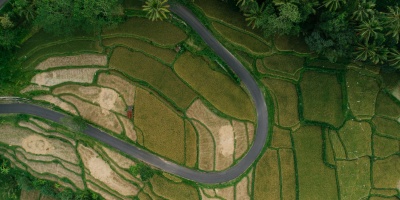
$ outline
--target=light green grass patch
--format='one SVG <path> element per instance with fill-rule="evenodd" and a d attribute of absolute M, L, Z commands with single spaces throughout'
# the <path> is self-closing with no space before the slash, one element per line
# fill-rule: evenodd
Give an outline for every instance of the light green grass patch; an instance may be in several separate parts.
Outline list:
<path fill-rule="evenodd" d="M 239 86 L 232 81 L 229 77 L 210 69 L 206 61 L 201 57 L 194 57 L 187 53 L 181 56 L 176 62 L 174 67 L 178 75 L 202 95 L 213 105 L 220 111 L 230 116 L 240 119 L 254 121 L 255 119 L 255 109 L 247 93 Z"/>
<path fill-rule="evenodd" d="M 258 53 L 265 53 L 271 51 L 270 47 L 263 42 L 254 37 L 250 35 L 231 28 L 227 26 L 217 22 L 213 22 L 212 24 L 217 31 L 223 36 L 225 37 L 232 42 L 244 47 L 253 52 Z"/>
<path fill-rule="evenodd" d="M 325 129 L 324 133 L 324 144 L 325 142 L 324 151 L 324 158 L 323 158 L 326 163 L 330 165 L 336 165 L 335 161 L 335 157 L 333 148 L 330 137 L 329 136 L 329 129 Z"/>
<path fill-rule="evenodd" d="M 373 138 L 373 144 L 374 156 L 381 157 L 386 157 L 394 154 L 399 152 L 400 150 L 400 145 L 399 141 L 392 139 L 387 138 L 376 135 L 374 135 Z"/>
<path fill-rule="evenodd" d="M 337 168 L 338 178 L 340 189 L 340 196 L 342 200 L 346 200 L 363 199 L 369 196 L 369 190 L 371 189 L 370 176 L 370 161 L 368 157 L 364 157 L 359 159 L 351 161 L 337 161 Z"/>
<path fill-rule="evenodd" d="M 376 127 L 376 131 L 381 134 L 389 137 L 393 137 L 400 140 L 400 126 L 399 122 L 380 117 L 374 117 L 372 121 L 374 123 Z"/>
<path fill-rule="evenodd" d="M 333 69 L 343 69 L 347 66 L 339 63 L 333 63 L 328 60 L 324 60 L 316 59 L 314 60 L 312 60 L 307 63 L 307 66 L 322 68 Z"/>
<path fill-rule="evenodd" d="M 180 80 L 178 76 L 172 71 L 172 69 L 150 58 L 139 52 L 132 52 L 124 48 L 116 48 L 110 60 L 110 67 L 114 68 L 121 71 L 134 78 L 142 80 L 148 83 L 160 91 L 169 98 L 176 103 L 179 107 L 183 108 L 187 108 L 197 95 L 192 90 Z"/>
<path fill-rule="evenodd" d="M 258 162 L 256 167 L 254 185 L 254 199 L 263 199 L 268 196 L 276 199 L 280 199 L 280 178 L 279 176 L 278 155 L 276 150 L 268 149 L 267 150 Z"/>
<path fill-rule="evenodd" d="M 248 24 L 236 5 L 236 2 L 232 1 L 205 0 L 207 1 L 196 1 L 195 4 L 199 6 L 207 16 L 217 19 L 221 20 L 227 23 L 235 26 L 244 30 L 249 31 L 259 36 L 263 37 L 263 35 L 261 31 L 257 29 L 253 29 L 246 24 Z"/>
<path fill-rule="evenodd" d="M 306 120 L 313 121 L 321 122 L 330 124 L 335 127 L 339 127 L 345 119 L 342 106 L 343 102 L 342 95 L 341 86 L 337 79 L 336 75 L 332 74 L 321 73 L 313 71 L 306 71 L 303 75 L 300 85 L 302 97 L 303 106 L 302 107 L 303 112 L 303 116 Z"/>
<path fill-rule="evenodd" d="M 266 78 L 262 80 L 262 81 L 276 98 L 277 104 L 277 112 L 276 113 L 278 120 L 279 125 L 286 127 L 292 127 L 298 124 L 300 120 L 299 121 L 298 104 L 298 96 L 295 85 L 289 82 L 277 79 L 270 78 Z"/>
<path fill-rule="evenodd" d="M 145 18 L 133 17 L 135 18 L 130 18 L 125 22 L 117 27 L 118 28 L 104 30 L 103 35 L 111 35 L 115 34 L 126 35 L 135 35 L 146 38 L 157 43 L 167 45 L 173 45 L 178 43 L 182 41 L 187 37 L 185 33 L 177 27 L 165 21 L 151 21 Z"/>
<path fill-rule="evenodd" d="M 329 138 L 331 142 L 332 146 L 335 156 L 335 158 L 340 159 L 346 159 L 346 152 L 341 142 L 337 132 L 333 130 L 329 130 Z"/>
<path fill-rule="evenodd" d="M 293 151 L 288 149 L 281 149 L 279 150 L 280 162 L 281 172 L 281 176 L 282 184 L 281 182 L 282 198 L 285 199 L 296 199 L 296 176 L 294 158 Z"/>
<path fill-rule="evenodd" d="M 119 44 L 127 46 L 127 47 L 143 51 L 158 58 L 159 58 L 167 63 L 172 63 L 175 58 L 176 54 L 173 50 L 169 49 L 166 49 L 154 46 L 148 43 L 135 38 L 129 37 L 114 37 L 112 38 L 106 38 L 102 40 L 103 45 L 108 46 L 118 45 Z"/>
<path fill-rule="evenodd" d="M 191 123 L 187 120 L 185 120 L 185 132 L 186 136 L 185 137 L 186 140 L 185 147 L 186 152 L 185 157 L 186 165 L 189 167 L 194 167 L 196 163 L 197 159 L 197 135 L 195 129 Z"/>
<path fill-rule="evenodd" d="M 294 147 L 295 148 L 298 173 L 299 195 L 300 199 L 338 199 L 336 180 L 334 168 L 333 170 L 324 165 L 322 158 L 322 142 L 321 127 L 313 126 L 306 126 L 299 129 L 293 133 Z"/>
<path fill-rule="evenodd" d="M 375 79 L 370 77 L 365 76 L 360 72 L 352 70 L 348 70 L 346 74 L 346 81 L 348 98 L 348 102 L 353 113 L 357 118 L 362 119 L 370 119 L 374 115 L 375 111 L 375 103 L 377 95 L 379 91 L 379 86 Z"/>
<path fill-rule="evenodd" d="M 290 133 L 290 131 L 288 130 L 283 129 L 279 128 L 276 126 L 274 126 L 272 135 L 273 134 L 272 138 L 271 147 L 278 148 L 292 148 Z"/>
<path fill-rule="evenodd" d="M 376 114 L 388 117 L 392 117 L 392 118 L 396 119 L 400 117 L 400 105 L 397 105 L 386 93 L 380 92 L 378 95 L 376 102 Z"/>
<path fill-rule="evenodd" d="M 379 188 L 385 188 L 398 189 L 400 180 L 400 155 L 394 155 L 382 160 L 377 160 L 373 162 L 373 166 L 372 170 L 373 176 L 373 181 L 374 187 Z"/>
<path fill-rule="evenodd" d="M 41 48 L 42 45 L 49 45 L 49 43 L 62 43 L 63 39 L 64 41 L 66 40 L 76 38 L 86 38 L 91 39 L 95 35 L 91 34 L 86 34 L 82 31 L 78 33 L 74 34 L 70 36 L 56 35 L 48 33 L 44 31 L 39 31 L 36 33 L 25 42 L 22 44 L 20 49 L 18 49 L 17 53 L 17 57 L 20 57 L 25 55 L 36 48 Z"/>
<path fill-rule="evenodd" d="M 184 164 L 184 153 L 185 149 L 184 144 L 184 123 L 180 116 L 179 116 L 168 107 L 165 104 L 145 90 L 137 88 L 136 92 L 134 120 L 136 126 L 142 130 L 144 139 L 144 146 L 150 150 L 160 155 L 168 158 L 180 164 Z"/>
<path fill-rule="evenodd" d="M 174 183 L 163 177 L 158 175 L 155 175 L 150 181 L 151 184 L 154 192 L 160 196 L 161 196 L 167 199 L 182 200 L 189 200 L 187 199 L 194 200 L 199 199 L 199 195 L 197 190 L 194 187 L 187 184 L 181 183 Z"/>
<path fill-rule="evenodd" d="M 371 137 L 372 131 L 370 125 L 366 122 L 358 122 L 350 120 L 345 123 L 345 124 L 339 131 L 339 135 L 342 140 L 346 150 L 347 150 L 347 155 L 348 159 L 353 159 L 358 158 L 364 156 L 368 156 L 372 154 L 371 151 Z"/>
<path fill-rule="evenodd" d="M 300 37 L 292 36 L 276 36 L 274 40 L 275 47 L 279 50 L 282 51 L 294 51 L 300 53 L 310 53 L 310 51 L 306 43 L 305 42 L 304 38 Z"/>
<path fill-rule="evenodd" d="M 72 41 L 54 45 L 40 49 L 39 50 L 30 52 L 31 54 L 26 57 L 27 58 L 21 59 L 24 67 L 29 66 L 36 63 L 41 59 L 44 59 L 52 55 L 69 54 L 67 55 L 74 54 L 88 52 L 93 52 L 98 53 L 102 52 L 102 49 L 97 41 L 87 40 L 74 40 L 76 41 Z"/>
<path fill-rule="evenodd" d="M 304 63 L 304 58 L 298 57 L 299 56 L 288 55 L 284 55 L 274 54 L 276 55 L 269 56 L 264 58 L 263 60 L 265 67 L 269 68 L 269 69 L 278 71 L 289 74 L 294 75 L 303 67 Z"/>

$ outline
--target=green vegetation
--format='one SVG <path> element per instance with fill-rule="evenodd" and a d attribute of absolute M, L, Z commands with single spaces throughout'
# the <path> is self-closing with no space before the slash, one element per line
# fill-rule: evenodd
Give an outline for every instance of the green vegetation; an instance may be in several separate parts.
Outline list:
<path fill-rule="evenodd" d="M 343 104 L 343 97 L 341 89 L 341 84 L 342 83 L 338 82 L 337 75 L 333 74 L 321 73 L 313 71 L 305 71 L 303 75 L 300 85 L 302 104 L 302 113 L 303 117 L 307 120 L 320 122 L 327 123 L 335 127 L 341 126 L 344 120 L 344 115 L 342 106 Z"/>
<path fill-rule="evenodd" d="M 371 188 L 370 175 L 370 161 L 368 157 L 364 157 L 359 159 L 351 161 L 338 161 L 337 164 L 338 179 L 340 188 L 340 195 L 341 199 L 346 199 L 346 200 L 367 198 Z"/>
<path fill-rule="evenodd" d="M 79 116 L 75 116 L 71 117 L 70 116 L 66 116 L 60 119 L 60 124 L 62 125 L 69 130 L 73 132 L 80 133 L 82 133 L 87 127 L 87 125 L 84 119 Z"/>
<path fill-rule="evenodd" d="M 138 165 L 132 166 L 130 166 L 129 170 L 132 175 L 136 177 L 136 176 L 140 175 L 141 180 L 143 181 L 147 181 L 152 178 L 155 174 L 155 170 L 154 170 L 150 167 L 147 165 L 141 162 L 140 162 L 136 164 Z"/>
<path fill-rule="evenodd" d="M 289 55 L 274 55 L 266 57 L 263 60 L 265 66 L 270 69 L 274 70 L 279 71 L 293 75 L 297 72 L 302 68 L 304 63 L 304 59 L 300 57 Z"/>
<path fill-rule="evenodd" d="M 149 22 L 149 19 L 134 17 L 136 18 L 129 18 L 126 22 L 121 24 L 115 28 L 111 29 L 105 29 L 102 34 L 106 36 L 111 35 L 123 35 L 127 36 L 130 35 L 134 35 L 142 37 L 159 44 L 168 45 L 172 46 L 184 40 L 187 36 L 182 30 L 175 26 L 170 23 L 163 21 L 159 21 Z"/>
<path fill-rule="evenodd" d="M 392 100 L 388 94 L 381 92 L 378 95 L 376 102 L 376 113 L 379 115 L 396 118 L 395 119 L 400 117 L 400 107 Z"/>
<path fill-rule="evenodd" d="M 255 170 L 254 191 L 254 199 L 262 199 L 266 197 L 266 196 L 270 196 L 279 199 L 280 197 L 280 176 L 278 162 L 278 155 L 276 150 L 268 149 L 258 163 Z"/>
<path fill-rule="evenodd" d="M 288 82 L 282 80 L 269 78 L 266 78 L 262 81 L 270 91 L 275 98 L 275 103 L 276 101 L 275 107 L 278 111 L 276 115 L 278 119 L 277 123 L 282 126 L 287 127 L 291 127 L 296 125 L 300 122 L 299 119 L 298 106 L 297 101 L 298 103 L 298 97 L 296 89 L 294 85 Z"/>
<path fill-rule="evenodd" d="M 400 139 L 400 132 L 397 130 L 400 130 L 400 125 L 397 121 L 391 120 L 385 118 L 379 117 L 374 117 L 372 121 L 375 125 L 376 127 L 376 131 L 381 134 L 384 135 L 398 139 Z"/>
<path fill-rule="evenodd" d="M 370 118 L 374 115 L 376 98 L 379 91 L 379 87 L 377 82 L 373 78 L 362 75 L 360 72 L 349 70 L 346 75 L 346 81 L 348 96 L 348 100 L 353 114 L 358 118 Z"/>
<path fill-rule="evenodd" d="M 198 92 L 214 106 L 220 111 L 230 116 L 240 119 L 253 121 L 255 117 L 255 111 L 250 99 L 244 90 L 232 81 L 229 77 L 222 74 L 209 68 L 205 59 L 201 57 L 194 57 L 186 52 L 175 62 L 174 68 L 179 76 L 183 79 L 186 80 L 191 87 Z"/>
<path fill-rule="evenodd" d="M 282 183 L 281 184 L 282 198 L 285 199 L 295 199 L 296 197 L 296 180 L 295 167 L 293 151 L 288 149 L 283 149 L 279 150 L 279 158 L 281 179 Z"/>
<path fill-rule="evenodd" d="M 155 175 L 150 181 L 154 192 L 155 193 L 167 199 L 182 200 L 192 199 L 194 200 L 199 199 L 198 193 L 196 189 L 192 186 L 187 184 L 181 183 L 174 183 L 163 177 L 159 175 Z"/>
<path fill-rule="evenodd" d="M 344 147 L 347 151 L 348 159 L 353 159 L 371 155 L 371 128 L 369 124 L 365 122 L 347 121 L 344 126 L 340 129 L 339 134 L 339 135 L 343 142 L 344 146 Z"/>
<path fill-rule="evenodd" d="M 398 155 L 394 155 L 382 160 L 378 160 L 373 163 L 373 170 L 372 168 L 373 175 L 374 187 L 379 188 L 385 188 L 398 189 L 398 183 L 400 175 L 399 169 L 400 165 L 400 156 Z"/>
<path fill-rule="evenodd" d="M 185 120 L 185 151 L 186 149 L 185 156 L 185 164 L 189 167 L 193 167 L 196 165 L 197 161 L 197 152 L 198 154 L 197 147 L 197 134 L 194 127 L 193 126 L 188 120 Z"/>
<path fill-rule="evenodd" d="M 322 145 L 321 128 L 316 126 L 304 126 L 294 132 L 293 137 L 294 143 L 294 147 L 296 151 L 296 164 L 298 171 L 298 179 L 299 195 L 300 199 L 337 199 L 339 194 L 335 178 L 335 171 L 324 165 L 322 158 Z"/>
<path fill-rule="evenodd" d="M 225 37 L 232 42 L 242 46 L 248 50 L 252 52 L 259 53 L 266 53 L 270 51 L 270 47 L 264 42 L 257 39 L 249 34 L 243 33 L 239 31 L 217 22 L 213 22 L 213 25 L 219 33 Z"/>
<path fill-rule="evenodd" d="M 387 157 L 394 154 L 398 152 L 400 147 L 400 143 L 396 140 L 374 135 L 373 138 L 373 148 L 374 156 L 384 158 L 382 157 Z"/>
<path fill-rule="evenodd" d="M 176 103 L 178 107 L 183 109 L 188 107 L 193 100 L 197 95 L 186 85 L 179 78 L 170 68 L 151 58 L 146 56 L 142 53 L 138 52 L 132 52 L 124 48 L 116 48 L 113 53 L 110 59 L 110 67 L 114 68 L 123 72 L 132 77 L 146 82 L 157 89 L 161 92 L 166 96 L 171 99 Z"/>
<path fill-rule="evenodd" d="M 135 125 L 143 131 L 144 141 L 144 147 L 160 155 L 170 159 L 183 165 L 185 161 L 184 153 L 185 155 L 185 143 L 184 122 L 180 116 L 156 97 L 143 90 L 136 91 L 135 117 Z"/>
<path fill-rule="evenodd" d="M 165 3 L 167 3 L 167 0 L 146 0 L 145 5 L 143 5 L 143 12 L 144 10 L 147 14 L 146 15 L 149 19 L 153 21 L 158 20 L 162 20 L 167 18 L 167 14 L 169 13 L 169 9 L 168 11 L 169 5 Z"/>
<path fill-rule="evenodd" d="M 136 38 L 128 37 L 114 37 L 110 38 L 106 38 L 102 40 L 102 44 L 106 46 L 123 45 L 127 47 L 145 52 L 162 60 L 167 63 L 171 63 L 174 61 L 176 54 L 173 50 L 156 47 L 149 43 Z"/>

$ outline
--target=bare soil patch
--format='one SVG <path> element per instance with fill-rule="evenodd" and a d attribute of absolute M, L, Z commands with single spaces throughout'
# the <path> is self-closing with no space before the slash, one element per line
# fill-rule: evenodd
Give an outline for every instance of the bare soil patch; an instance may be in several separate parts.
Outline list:
<path fill-rule="evenodd" d="M 127 80 L 122 78 L 119 76 L 115 75 L 111 75 L 103 73 L 98 76 L 98 80 L 97 84 L 101 86 L 105 86 L 111 88 L 112 88 L 122 95 L 127 105 L 133 105 L 134 103 L 134 99 L 136 87 L 132 83 Z"/>
<path fill-rule="evenodd" d="M 75 115 L 78 115 L 78 113 L 74 107 L 67 103 L 63 101 L 59 98 L 52 95 L 39 95 L 32 98 L 35 100 L 45 101 L 55 105 L 59 107 L 65 111 L 69 112 Z"/>
<path fill-rule="evenodd" d="M 243 177 L 241 181 L 237 183 L 235 187 L 236 187 L 236 192 L 235 199 L 242 200 L 250 200 L 250 198 L 248 190 L 248 179 L 246 175 L 245 177 Z"/>
<path fill-rule="evenodd" d="M 35 118 L 30 117 L 32 118 L 28 119 L 33 122 L 42 128 L 46 130 L 51 130 L 53 129 L 50 125 L 45 122 L 41 120 L 39 120 Z"/>
<path fill-rule="evenodd" d="M 129 119 L 125 117 L 119 116 L 118 117 L 122 123 L 124 127 L 125 133 L 128 138 L 135 142 L 137 141 L 137 134 L 135 128 L 134 130 L 134 126 L 133 122 Z"/>
<path fill-rule="evenodd" d="M 187 116 L 198 120 L 206 126 L 211 132 L 214 138 L 216 147 L 216 163 L 215 170 L 221 170 L 225 169 L 230 166 L 233 162 L 234 143 L 234 139 L 233 128 L 229 121 L 218 116 L 208 109 L 200 100 L 196 100 L 189 108 L 187 111 Z"/>
<path fill-rule="evenodd" d="M 63 69 L 55 70 L 44 72 L 37 74 L 32 78 L 31 82 L 39 85 L 48 86 L 52 86 L 57 85 L 61 83 L 68 82 L 87 83 L 91 83 L 93 80 L 95 73 L 100 69 L 98 68 L 78 68 L 76 69 Z"/>
<path fill-rule="evenodd" d="M 251 123 L 246 123 L 248 136 L 248 144 L 249 146 L 253 143 L 254 133 L 255 135 L 254 125 Z"/>
<path fill-rule="evenodd" d="M 121 199 L 117 197 L 103 190 L 103 189 L 96 185 L 90 182 L 87 182 L 87 187 L 95 192 L 99 194 L 104 198 L 108 200 L 119 200 Z"/>
<path fill-rule="evenodd" d="M 216 144 L 217 149 L 215 150 L 217 151 L 216 158 L 215 169 L 218 170 L 222 170 L 228 168 L 233 162 L 234 142 L 234 135 L 232 126 L 228 125 L 230 126 L 222 126 L 219 131 L 217 136 L 214 136 Z"/>
<path fill-rule="evenodd" d="M 123 100 L 115 90 L 107 88 L 102 88 L 95 86 L 91 86 L 69 85 L 64 85 L 53 90 L 53 94 L 59 95 L 60 94 L 74 94 L 83 99 L 98 105 L 102 108 L 108 110 L 112 110 L 116 112 L 120 113 L 124 115 L 125 113 L 126 106 Z"/>
<path fill-rule="evenodd" d="M 45 70 L 51 68 L 59 67 L 64 66 L 86 66 L 90 65 L 99 66 L 105 66 L 107 63 L 107 57 L 106 55 L 94 54 L 80 54 L 82 55 L 68 56 L 52 57 L 48 58 L 39 64 L 36 68 L 36 69 L 41 70 Z"/>
<path fill-rule="evenodd" d="M 40 133 L 46 136 L 55 136 L 61 138 L 62 138 L 68 141 L 74 146 L 75 146 L 75 140 L 71 139 L 72 138 L 67 137 L 63 134 L 56 132 L 50 132 L 44 131 L 42 127 L 40 127 L 32 122 L 30 122 L 20 121 L 18 124 L 19 126 L 31 129 L 32 130 L 37 133 Z M 42 123 L 43 126 L 49 126 L 43 122 Z M 30 118 L 31 121 L 36 119 L 34 119 L 34 118 Z M 37 121 L 40 123 L 42 121 L 36 120 Z M 50 125 L 49 127 L 51 128 Z"/>
<path fill-rule="evenodd" d="M 118 166 L 122 168 L 127 169 L 131 166 L 137 165 L 136 164 L 136 163 L 130 159 L 129 159 L 124 156 L 120 154 L 116 151 L 110 149 L 103 146 L 102 147 L 102 148 L 106 153 Z"/>
<path fill-rule="evenodd" d="M 25 151 L 33 154 L 50 155 L 67 161 L 73 163 L 78 163 L 78 160 L 76 156 L 74 148 L 69 144 L 60 140 L 51 138 L 47 138 L 37 134 L 28 129 L 17 127 L 10 125 L 2 125 L 0 127 L 2 131 L 2 134 L 0 134 L 0 141 L 10 145 L 22 147 Z"/>
<path fill-rule="evenodd" d="M 16 155 L 19 160 L 24 163 L 30 168 L 38 173 L 43 174 L 50 173 L 48 174 L 53 174 L 58 177 L 61 178 L 67 178 L 72 181 L 75 185 L 77 187 L 84 190 L 84 186 L 82 178 L 78 175 L 76 175 L 81 173 L 81 171 L 76 172 L 77 174 L 74 173 L 64 168 L 61 164 L 52 162 L 44 162 L 27 160 L 24 155 L 24 154 L 20 152 L 16 152 Z"/>
<path fill-rule="evenodd" d="M 199 169 L 205 170 L 209 171 L 214 170 L 214 161 L 215 151 L 214 142 L 211 133 L 201 124 L 199 122 L 193 121 L 193 123 L 199 134 L 198 133 L 198 138 L 199 158 L 198 156 L 199 162 L 198 160 L 199 165 Z"/>
<path fill-rule="evenodd" d="M 106 128 L 114 132 L 115 133 L 120 134 L 122 131 L 122 127 L 115 114 L 109 111 L 110 110 L 103 109 L 100 107 L 83 101 L 73 96 L 69 95 L 62 95 L 61 98 L 75 105 L 79 111 L 80 115 L 84 118 L 97 124 L 102 127 Z"/>
<path fill-rule="evenodd" d="M 234 120 L 232 120 L 233 129 L 235 136 L 234 135 L 235 141 L 235 159 L 237 159 L 241 157 L 246 151 L 248 147 L 247 134 L 246 128 L 244 123 Z"/>
<path fill-rule="evenodd" d="M 114 190 L 120 194 L 125 196 L 136 195 L 138 192 L 138 188 L 137 188 L 128 182 L 123 179 L 111 169 L 110 165 L 105 162 L 93 149 L 81 145 L 78 146 L 78 151 L 86 168 L 88 169 L 91 176 L 107 185 L 109 187 Z"/>
<path fill-rule="evenodd" d="M 234 200 L 234 196 L 235 192 L 234 191 L 234 187 L 232 186 L 228 186 L 230 187 L 222 188 L 216 188 L 215 190 L 217 195 L 227 200 Z"/>
<path fill-rule="evenodd" d="M 29 85 L 20 91 L 20 93 L 24 93 L 34 91 L 49 91 L 50 89 L 48 87 L 44 86 L 36 85 L 32 84 L 30 85 Z"/>

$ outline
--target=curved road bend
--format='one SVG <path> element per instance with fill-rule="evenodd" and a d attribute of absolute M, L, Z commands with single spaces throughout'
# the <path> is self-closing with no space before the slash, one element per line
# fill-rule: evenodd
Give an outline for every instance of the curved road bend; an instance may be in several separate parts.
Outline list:
<path fill-rule="evenodd" d="M 203 172 L 191 169 L 181 166 L 169 161 L 164 160 L 156 155 L 113 137 L 90 125 L 84 132 L 84 133 L 121 151 L 129 155 L 167 172 L 187 179 L 206 184 L 215 184 L 229 181 L 239 176 L 249 168 L 257 158 L 261 152 L 266 142 L 268 130 L 268 113 L 264 97 L 256 82 L 242 64 L 214 38 L 210 32 L 195 18 L 193 14 L 184 7 L 177 5 L 171 5 L 171 10 L 187 22 L 220 57 L 231 67 L 248 89 L 252 97 L 256 107 L 257 115 L 257 123 L 256 132 L 253 145 L 245 156 L 234 166 L 224 171 L 218 172 Z M 34 115 L 48 119 L 60 123 L 60 119 L 65 115 L 45 108 L 30 104 L 20 103 L 13 103 L 11 104 L 0 104 L 0 114 L 15 113 L 22 113 Z"/>

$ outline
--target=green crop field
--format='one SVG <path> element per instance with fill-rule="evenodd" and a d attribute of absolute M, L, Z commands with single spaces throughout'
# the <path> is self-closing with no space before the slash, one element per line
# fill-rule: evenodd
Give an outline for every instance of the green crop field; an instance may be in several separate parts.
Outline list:
<path fill-rule="evenodd" d="M 286 199 L 292 200 L 346 199 L 395 200 L 400 198 L 400 73 L 368 63 L 341 59 L 333 63 L 309 50 L 302 34 L 298 37 L 278 35 L 265 38 L 261 30 L 250 27 L 234 1 L 207 0 L 194 2 L 190 8 L 223 45 L 245 65 L 263 93 L 268 106 L 269 130 L 266 145 L 257 159 L 243 174 L 231 181 L 219 184 L 202 184 L 144 165 L 140 161 L 72 129 L 71 121 L 65 120 L 60 124 L 29 115 L 0 115 L 0 199 L 52 200 L 59 199 L 106 199 L 200 199 L 253 200 Z M 15 52 L 17 60 L 29 74 L 17 74 L 27 80 L 17 80 L 16 87 L 4 96 L 16 95 L 26 98 L 31 102 L 74 116 L 77 121 L 82 117 L 112 136 L 149 151 L 165 160 L 198 171 L 214 171 L 223 170 L 221 166 L 235 166 L 254 142 L 254 134 L 246 134 L 257 128 L 255 107 L 244 85 L 233 80 L 224 63 L 217 63 L 215 57 L 189 26 L 175 16 L 161 21 L 149 21 L 140 9 L 145 2 L 124 0 L 120 9 L 125 9 L 121 24 L 87 34 L 83 32 L 67 35 L 51 35 L 41 29 L 33 31 L 23 41 Z M 43 61 L 56 55 L 62 64 L 55 59 L 51 65 L 62 66 L 60 70 L 39 70 L 34 68 Z M 103 61 L 104 65 L 90 64 L 90 59 L 84 61 L 85 66 L 71 65 L 86 58 L 69 56 L 95 53 L 93 64 Z M 127 117 L 127 106 L 133 106 L 132 118 Z M 179 44 L 182 48 L 179 53 L 173 49 Z M 274 10 L 281 10 L 281 6 L 275 6 Z"/>
<path fill-rule="evenodd" d="M 181 164 L 184 164 L 185 140 L 184 123 L 180 116 L 168 107 L 154 96 L 143 90 L 137 90 L 135 101 L 137 102 L 135 108 L 135 125 L 139 127 L 143 132 L 144 142 L 144 146 L 152 151 L 164 156 Z"/>

